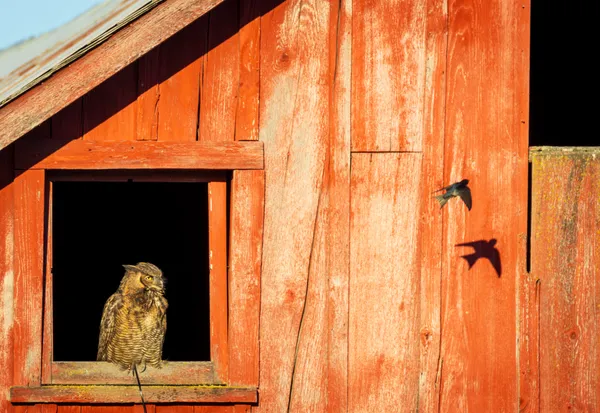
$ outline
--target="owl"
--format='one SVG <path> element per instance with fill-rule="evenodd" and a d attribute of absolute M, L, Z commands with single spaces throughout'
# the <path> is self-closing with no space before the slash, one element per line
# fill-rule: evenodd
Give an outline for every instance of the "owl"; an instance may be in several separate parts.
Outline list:
<path fill-rule="evenodd" d="M 101 321 L 97 360 L 115 363 L 123 369 L 132 370 L 135 366 L 140 365 L 145 369 L 146 363 L 159 369 L 162 365 L 162 350 L 166 329 L 166 312 L 168 305 L 165 295 L 164 281 L 161 270 L 153 264 L 141 262 L 135 265 L 123 265 L 126 270 L 118 289 L 107 301 L 104 307 Z"/>

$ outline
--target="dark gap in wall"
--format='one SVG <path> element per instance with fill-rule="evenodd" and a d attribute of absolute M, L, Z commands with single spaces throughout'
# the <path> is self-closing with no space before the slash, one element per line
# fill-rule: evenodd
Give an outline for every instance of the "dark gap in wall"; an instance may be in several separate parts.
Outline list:
<path fill-rule="evenodd" d="M 596 100 L 593 95 L 593 91 L 598 89 L 598 79 L 593 50 L 597 50 L 595 30 L 596 24 L 596 16 L 591 5 L 542 0 L 532 0 L 531 32 L 530 125 L 530 146 L 600 146 L 597 129 L 596 115 Z"/>
<path fill-rule="evenodd" d="M 92 361 L 96 359 L 100 321 L 104 303 L 117 289 L 124 272 L 123 264 L 134 264 L 140 261 L 151 262 L 160 268 L 167 280 L 166 297 L 169 301 L 168 324 L 163 353 L 163 359 L 174 361 L 210 361 L 209 297 L 208 280 L 208 192 L 206 183 L 82 182 L 55 182 L 53 189 L 53 277 L 54 361 Z"/>
<path fill-rule="evenodd" d="M 532 164 L 530 161 L 528 164 L 528 195 L 527 226 L 526 261 L 526 269 L 527 273 L 531 273 L 531 239 L 532 235 L 531 231 L 532 223 L 532 186 L 533 182 L 532 169 Z"/>

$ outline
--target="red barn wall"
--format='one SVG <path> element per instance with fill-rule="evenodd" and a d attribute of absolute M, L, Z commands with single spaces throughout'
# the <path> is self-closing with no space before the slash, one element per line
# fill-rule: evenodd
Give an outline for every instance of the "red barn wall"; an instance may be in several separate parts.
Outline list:
<path fill-rule="evenodd" d="M 229 0 L 53 117 L 31 133 L 58 140 L 260 140 L 264 142 L 266 183 L 260 326 L 260 397 L 254 412 L 379 412 L 534 411 L 537 404 L 537 348 L 532 342 L 535 283 L 526 272 L 528 143 L 529 1 L 488 0 L 320 1 L 273 1 Z M 2 248 L 0 295 L 7 310 L 0 314 L 0 364 L 10 367 L 0 373 L 4 395 L 12 380 L 11 329 L 15 322 L 6 297 L 12 296 L 12 148 L 0 152 L 0 244 Z M 485 259 L 470 268 L 461 256 L 473 252 L 456 244 L 496 239 L 503 266 L 500 278 Z M 441 211 L 431 192 L 462 177 L 470 179 L 474 202 L 471 212 L 455 199 Z M 246 412 L 245 406 L 156 406 L 148 410 L 155 413 Z M 141 412 L 141 406 L 46 406 L 43 412 Z M 0 411 L 9 405 L 0 395 Z M 41 405 L 26 411 L 42 411 Z"/>

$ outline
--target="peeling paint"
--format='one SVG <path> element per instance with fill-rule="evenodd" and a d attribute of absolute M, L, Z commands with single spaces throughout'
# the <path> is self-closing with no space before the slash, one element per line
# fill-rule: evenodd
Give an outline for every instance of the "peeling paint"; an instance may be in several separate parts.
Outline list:
<path fill-rule="evenodd" d="M 14 272 L 10 270 L 5 273 L 0 285 L 0 295 L 2 302 L 0 306 L 2 309 L 2 314 L 0 314 L 0 318 L 2 327 L 0 340 L 4 343 L 8 342 L 9 332 L 13 324 L 13 305 L 14 283 Z"/>

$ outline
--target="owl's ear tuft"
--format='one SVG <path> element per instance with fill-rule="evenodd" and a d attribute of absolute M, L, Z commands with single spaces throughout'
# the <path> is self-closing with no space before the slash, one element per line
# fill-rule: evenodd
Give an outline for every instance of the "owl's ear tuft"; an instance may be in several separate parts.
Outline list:
<path fill-rule="evenodd" d="M 135 272 L 139 270 L 133 265 L 128 265 L 126 264 L 122 266 L 129 272 Z"/>

